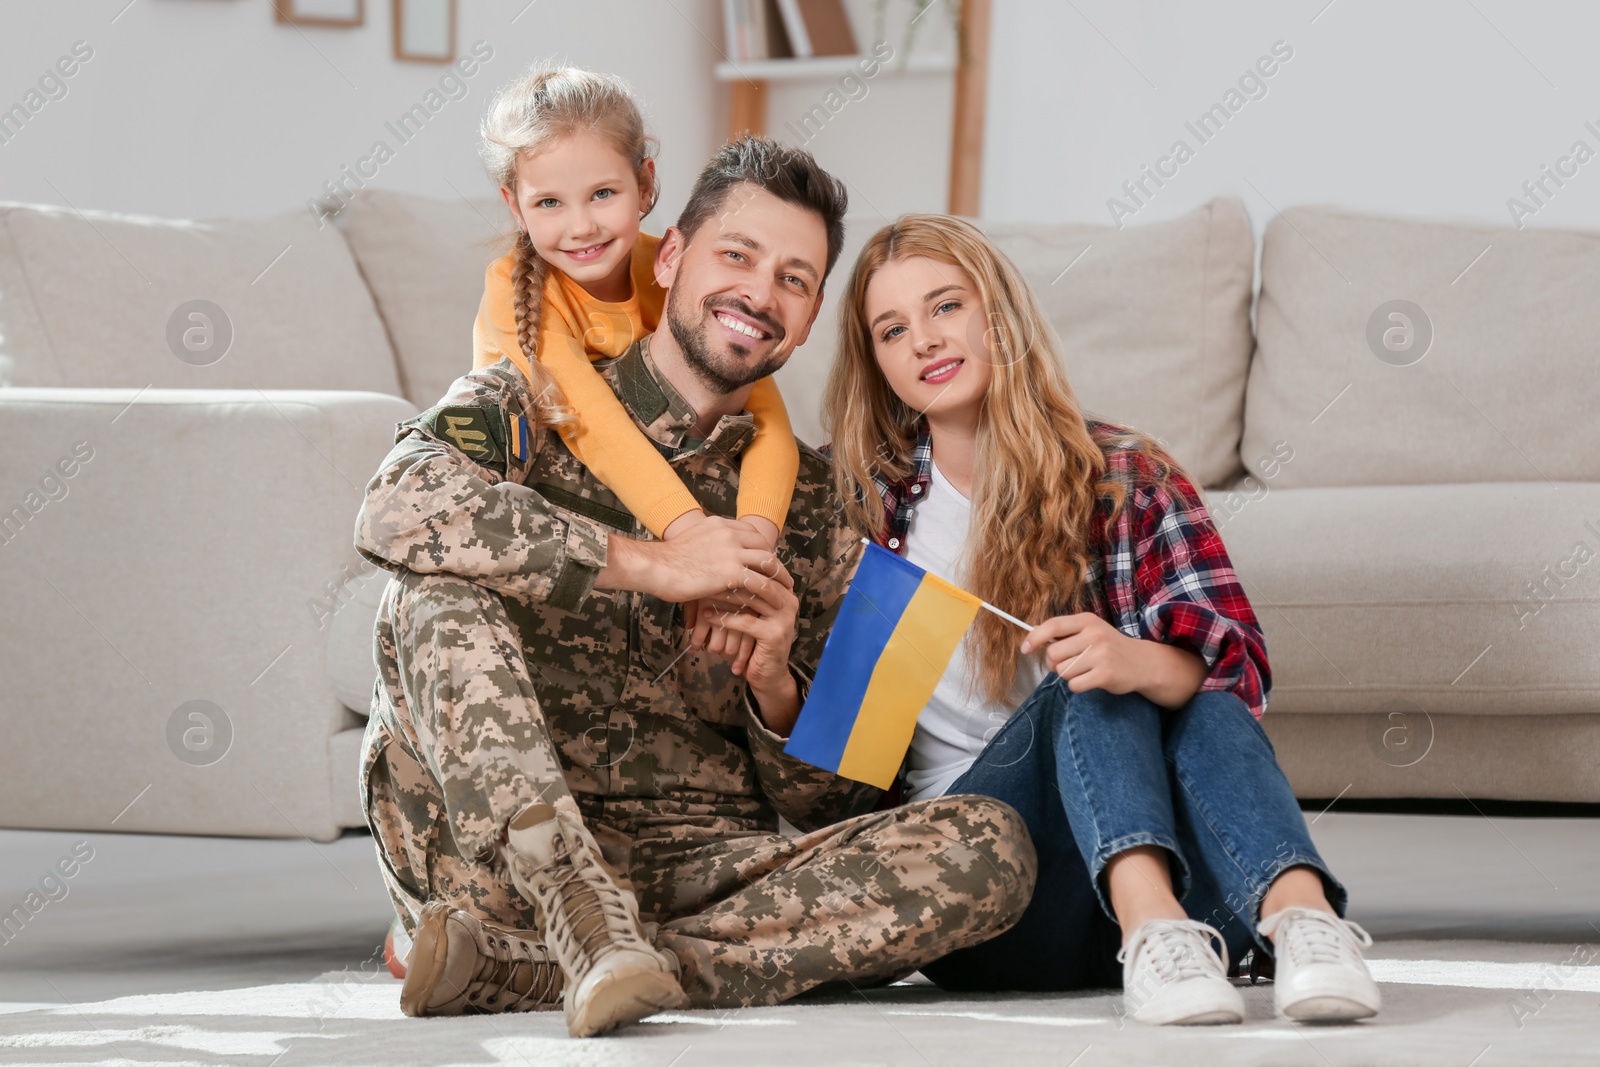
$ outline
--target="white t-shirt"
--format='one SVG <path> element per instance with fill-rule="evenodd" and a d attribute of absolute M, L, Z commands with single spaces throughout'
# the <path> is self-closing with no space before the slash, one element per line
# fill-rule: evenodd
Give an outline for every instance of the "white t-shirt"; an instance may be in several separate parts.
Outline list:
<path fill-rule="evenodd" d="M 1045 670 L 1038 656 L 1019 657 L 1017 680 L 1004 703 L 988 701 L 977 684 L 969 654 L 972 642 L 970 633 L 958 648 L 927 705 L 920 711 L 911 747 L 911 761 L 907 781 L 907 800 L 916 800 L 943 795 L 971 765 L 987 743 L 1043 679 Z M 931 480 L 923 499 L 915 506 L 907 537 L 905 558 L 917 566 L 959 586 L 965 585 L 959 564 L 969 533 L 971 503 L 931 464 Z"/>

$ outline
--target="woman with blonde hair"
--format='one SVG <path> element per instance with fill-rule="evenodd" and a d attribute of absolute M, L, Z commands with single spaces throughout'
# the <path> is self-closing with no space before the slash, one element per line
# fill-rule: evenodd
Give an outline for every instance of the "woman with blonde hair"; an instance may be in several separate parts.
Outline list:
<path fill-rule="evenodd" d="M 949 216 L 909 215 L 878 231 L 865 245 L 841 302 L 839 353 L 823 401 L 838 485 L 853 525 L 876 542 L 1036 626 L 1027 634 L 983 611 L 918 719 L 905 780 L 907 799 L 968 792 L 1002 799 L 1023 814 L 1040 856 L 1039 882 L 1027 914 L 1009 933 L 923 968 L 946 988 L 1058 990 L 1122 984 L 1128 1014 L 1149 1024 L 1239 1022 L 1245 1011 L 1226 962 L 1252 950 L 1276 960 L 1276 1010 L 1296 1020 L 1348 1020 L 1375 1015 L 1380 998 L 1361 955 L 1367 934 L 1342 918 L 1347 894 L 1322 861 L 1260 723 L 1271 676 L 1259 625 L 1191 479 L 1149 435 L 1084 416 L 1067 381 L 1058 341 L 1017 269 L 975 226 Z"/>

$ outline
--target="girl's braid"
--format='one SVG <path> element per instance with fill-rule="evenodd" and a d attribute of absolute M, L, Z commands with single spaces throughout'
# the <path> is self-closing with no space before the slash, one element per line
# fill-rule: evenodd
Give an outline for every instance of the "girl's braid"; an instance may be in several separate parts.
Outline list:
<path fill-rule="evenodd" d="M 513 272 L 514 306 L 519 346 L 531 365 L 535 362 L 536 339 L 541 319 L 543 286 L 548 272 L 548 265 L 536 251 L 527 233 L 519 230 L 515 247 L 516 255 Z"/>
<path fill-rule="evenodd" d="M 529 381 L 539 421 L 547 425 L 561 425 L 570 417 L 565 410 L 557 387 L 536 357 L 537 338 L 542 312 L 542 295 L 549 268 L 547 262 L 538 255 L 526 231 L 519 231 L 516 241 L 512 281 L 518 344 L 529 366 Z"/>

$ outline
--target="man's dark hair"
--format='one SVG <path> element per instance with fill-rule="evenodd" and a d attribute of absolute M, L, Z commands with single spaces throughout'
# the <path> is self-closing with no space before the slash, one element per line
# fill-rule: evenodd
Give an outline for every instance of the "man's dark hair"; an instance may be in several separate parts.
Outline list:
<path fill-rule="evenodd" d="M 735 187 L 746 184 L 818 214 L 826 226 L 828 252 L 824 278 L 830 273 L 842 249 L 848 196 L 844 184 L 819 166 L 811 154 L 800 148 L 792 148 L 770 138 L 745 135 L 722 146 L 701 172 L 676 223 L 686 244 L 705 221 L 722 213 Z"/>

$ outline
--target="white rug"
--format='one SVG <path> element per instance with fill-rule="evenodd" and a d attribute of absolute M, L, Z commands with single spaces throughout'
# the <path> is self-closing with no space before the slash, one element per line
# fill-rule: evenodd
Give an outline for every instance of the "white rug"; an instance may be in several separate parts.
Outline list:
<path fill-rule="evenodd" d="M 952 997 L 926 985 L 903 985 L 850 998 L 807 1001 L 775 1008 L 662 1014 L 622 1034 L 590 1041 L 568 1039 L 560 1013 L 417 1020 L 400 1015 L 397 980 L 353 971 L 331 972 L 311 981 L 219 990 L 132 995 L 72 1005 L 29 1003 L 0 1004 L 0 1064 L 237 1064 L 438 1065 L 442 1067 L 686 1067 L 690 1064 L 1048 1064 L 1059 1067 L 1120 1063 L 1307 1065 L 1412 1064 L 1450 1067 L 1600 1063 L 1600 963 L 1578 963 L 1569 947 L 1481 942 L 1387 942 L 1375 949 L 1372 970 L 1383 986 L 1386 1011 L 1376 1020 L 1348 1026 L 1301 1027 L 1272 1017 L 1270 984 L 1244 988 L 1251 1018 L 1242 1026 L 1156 1029 L 1123 1020 L 1117 995 Z"/>
<path fill-rule="evenodd" d="M 664 1015 L 613 1037 L 581 1042 L 568 1039 L 560 1013 L 412 1021 L 398 1012 L 398 983 L 381 970 L 381 939 L 391 917 L 370 838 L 352 837 L 329 843 L 89 834 L 96 856 L 72 882 L 70 896 L 49 905 L 0 947 L 0 1064 L 228 1064 L 254 1067 L 440 1065 L 455 1067 L 663 1067 L 892 1064 L 907 1067 L 1169 1065 L 1502 1067 L 1600 1065 L 1600 819 L 1504 819 L 1340 814 L 1336 809 L 1309 817 L 1318 846 L 1352 891 L 1355 918 L 1380 939 L 1371 953 L 1386 1003 L 1378 1019 L 1344 1027 L 1303 1027 L 1273 1018 L 1270 985 L 1243 988 L 1250 1020 L 1236 1027 L 1153 1029 L 1123 1020 L 1118 995 L 956 997 L 927 986 L 904 986 L 768 1009 Z M 0 902 L 19 901 L 80 834 L 0 831 Z"/>

